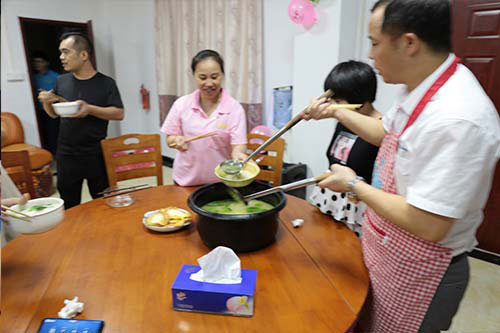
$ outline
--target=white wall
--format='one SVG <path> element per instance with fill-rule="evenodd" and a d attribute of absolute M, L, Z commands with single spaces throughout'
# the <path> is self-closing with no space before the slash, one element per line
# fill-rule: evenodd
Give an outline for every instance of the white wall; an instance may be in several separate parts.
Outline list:
<path fill-rule="evenodd" d="M 294 36 L 303 33 L 303 28 L 291 22 L 287 10 L 290 0 L 277 0 L 267 1 L 263 0 L 263 7 L 264 20 L 263 24 L 264 38 L 263 44 L 264 46 L 264 101 L 265 123 L 267 126 L 273 129 L 273 101 L 272 94 L 273 88 L 292 85 L 293 81 L 293 65 L 294 53 L 293 40 Z"/>
<path fill-rule="evenodd" d="M 110 44 L 114 57 L 114 66 L 117 70 L 115 78 L 121 93 L 122 99 L 126 108 L 126 117 L 120 124 L 121 134 L 138 133 L 149 133 L 153 134 L 160 133 L 160 120 L 156 80 L 155 57 L 155 7 L 154 0 L 106 0 L 105 5 L 105 12 L 110 13 L 108 25 L 112 39 Z M 142 100 L 139 91 L 141 84 L 150 91 L 150 110 L 146 111 L 142 109 Z M 162 155 L 173 157 L 174 151 L 166 146 L 166 139 L 162 133 Z"/>

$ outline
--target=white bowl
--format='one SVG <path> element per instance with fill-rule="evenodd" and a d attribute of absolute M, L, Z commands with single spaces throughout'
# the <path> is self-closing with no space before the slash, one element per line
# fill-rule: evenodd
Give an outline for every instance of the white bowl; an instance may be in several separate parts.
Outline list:
<path fill-rule="evenodd" d="M 55 113 L 62 117 L 68 116 L 70 115 L 74 115 L 79 112 L 80 106 L 78 102 L 62 102 L 60 103 L 54 103 L 53 106 Z"/>
<path fill-rule="evenodd" d="M 63 220 L 64 214 L 64 201 L 59 198 L 45 197 L 47 198 L 39 198 L 30 200 L 23 206 L 15 205 L 10 208 L 32 216 L 29 220 L 33 222 L 28 222 L 9 216 L 8 218 L 11 229 L 16 233 L 28 234 L 43 233 L 53 228 Z M 55 204 L 54 206 L 46 209 L 46 210 L 38 212 L 26 211 L 30 208 L 36 205 L 45 204 L 49 204 L 47 203 Z"/>

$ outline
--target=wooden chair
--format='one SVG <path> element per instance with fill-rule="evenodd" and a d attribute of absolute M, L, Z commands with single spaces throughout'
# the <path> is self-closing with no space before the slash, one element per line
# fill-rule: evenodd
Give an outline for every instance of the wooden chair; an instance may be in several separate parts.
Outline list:
<path fill-rule="evenodd" d="M 147 135 L 137 134 L 129 134 L 113 138 L 101 140 L 101 145 L 103 152 L 109 184 L 109 186 L 116 186 L 118 181 L 143 177 L 156 176 L 157 180 L 157 185 L 163 185 L 162 162 L 160 134 Z"/>
<path fill-rule="evenodd" d="M 264 149 L 265 150 L 253 158 L 261 168 L 261 172 L 255 179 L 270 182 L 271 182 L 273 186 L 277 186 L 281 185 L 282 170 L 283 164 L 283 158 L 285 143 L 284 139 L 279 138 Z M 248 142 L 247 146 L 250 151 L 253 151 L 259 147 L 261 143 L 267 140 L 269 137 L 263 135 L 250 133 L 247 137 L 248 138 Z M 252 141 L 256 141 L 257 138 L 259 143 L 251 143 Z"/>
<path fill-rule="evenodd" d="M 1 159 L 2 165 L 7 173 L 14 183 L 17 186 L 21 193 L 29 193 L 31 198 L 36 198 L 35 190 L 33 182 L 33 178 L 30 161 L 29 155 L 28 151 L 22 150 L 24 151 L 20 151 L 6 152 L 2 151 L 1 155 Z"/>
<path fill-rule="evenodd" d="M 50 167 L 53 159 L 52 155 L 48 150 L 28 144 L 24 142 L 24 131 L 21 123 L 19 119 L 15 114 L 7 112 L 1 112 L 1 125 L 4 136 L 1 143 L 1 149 L 2 153 L 7 152 L 12 152 L 27 151 L 28 153 L 31 169 L 31 173 L 33 176 L 33 186 L 35 190 L 35 194 L 32 198 L 51 196 L 54 192 L 52 171 Z"/>

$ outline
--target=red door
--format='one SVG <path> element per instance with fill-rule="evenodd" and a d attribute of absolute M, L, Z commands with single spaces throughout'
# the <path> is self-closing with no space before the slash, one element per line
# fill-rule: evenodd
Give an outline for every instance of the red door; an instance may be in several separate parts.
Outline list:
<path fill-rule="evenodd" d="M 495 105 L 497 110 L 500 111 L 500 1 L 476 0 L 452 0 L 453 46 L 455 54 L 461 58 L 463 62 L 475 75 Z M 477 233 L 479 248 L 500 254 L 500 162 L 497 166 L 489 199 L 485 209 L 484 221 Z"/>

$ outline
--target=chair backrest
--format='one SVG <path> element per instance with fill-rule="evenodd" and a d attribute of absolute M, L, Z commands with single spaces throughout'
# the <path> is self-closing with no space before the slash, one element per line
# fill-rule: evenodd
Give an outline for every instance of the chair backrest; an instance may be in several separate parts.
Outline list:
<path fill-rule="evenodd" d="M 277 186 L 281 185 L 282 170 L 283 164 L 283 158 L 285 143 L 284 139 L 278 138 L 263 150 L 264 151 L 254 157 L 261 169 L 260 174 L 255 178 L 259 180 L 271 182 L 273 186 Z M 263 135 L 250 133 L 247 137 L 248 139 L 248 144 L 247 146 L 249 150 L 253 151 L 258 148 L 261 144 L 269 138 L 269 137 Z"/>
<path fill-rule="evenodd" d="M 157 176 L 157 185 L 163 185 L 162 164 L 161 143 L 159 134 L 144 135 L 140 134 L 129 134 L 113 138 L 101 140 L 101 145 L 103 152 L 109 184 L 109 186 L 116 186 L 118 181 L 142 177 Z"/>
<path fill-rule="evenodd" d="M 1 152 L 1 158 L 2 164 L 5 170 L 14 183 L 20 191 L 22 193 L 29 193 L 32 199 L 36 197 L 34 188 L 32 171 L 28 151 L 24 150 L 23 151 Z"/>
<path fill-rule="evenodd" d="M 13 144 L 24 143 L 24 133 L 22 125 L 19 119 L 15 114 L 7 112 L 1 112 L 0 117 L 1 115 L 1 128 L 5 135 L 2 139 L 1 146 L 2 147 Z"/>

